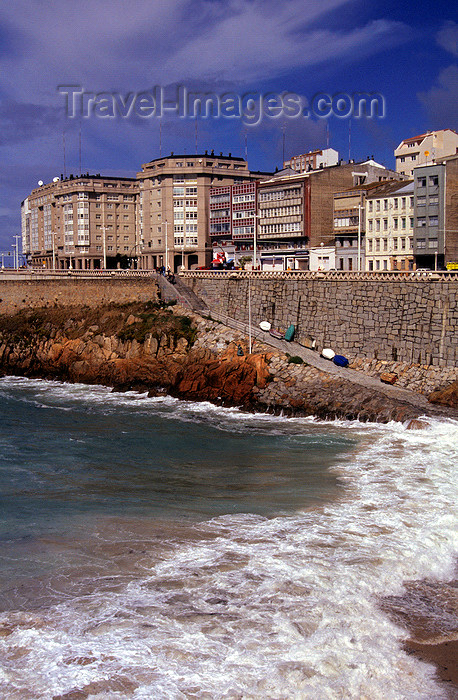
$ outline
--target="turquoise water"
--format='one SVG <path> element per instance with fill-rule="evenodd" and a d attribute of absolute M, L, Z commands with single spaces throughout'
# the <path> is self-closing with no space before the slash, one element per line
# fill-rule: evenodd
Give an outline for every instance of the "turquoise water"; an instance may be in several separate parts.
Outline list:
<path fill-rule="evenodd" d="M 401 641 L 408 634 L 388 619 L 376 603 L 384 595 L 401 595 L 404 581 L 427 578 L 444 581 L 453 576 L 458 543 L 457 478 L 458 425 L 453 421 L 431 421 L 423 431 L 408 431 L 400 424 L 382 426 L 245 414 L 237 410 L 144 395 L 112 393 L 109 389 L 9 377 L 0 380 L 0 658 L 0 696 L 11 699 L 64 697 L 131 698 L 409 698 L 447 697 L 433 678 L 434 669 L 404 654 Z"/>

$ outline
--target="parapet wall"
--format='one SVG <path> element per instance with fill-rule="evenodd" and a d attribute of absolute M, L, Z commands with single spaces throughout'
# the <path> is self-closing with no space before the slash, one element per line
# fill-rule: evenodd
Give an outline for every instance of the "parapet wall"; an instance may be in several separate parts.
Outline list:
<path fill-rule="evenodd" d="M 261 320 L 268 320 L 274 328 L 285 330 L 291 323 L 296 326 L 296 340 L 307 345 L 310 338 L 315 339 L 318 349 L 328 347 L 352 359 L 362 357 L 444 367 L 458 366 L 458 276 L 447 275 L 428 277 L 347 275 L 341 277 L 330 275 L 264 275 L 245 273 L 216 274 L 205 272 L 189 272 L 182 275 L 183 281 L 215 311 L 248 323 L 250 300 L 252 323 L 258 325 Z"/>
<path fill-rule="evenodd" d="M 157 281 L 150 276 L 127 277 L 107 274 L 99 274 L 98 276 L 29 274 L 1 273 L 0 278 L 0 314 L 12 314 L 24 308 L 40 308 L 52 306 L 67 306 L 74 305 L 95 307 L 101 305 L 112 303 L 124 303 L 136 301 L 158 300 Z"/>

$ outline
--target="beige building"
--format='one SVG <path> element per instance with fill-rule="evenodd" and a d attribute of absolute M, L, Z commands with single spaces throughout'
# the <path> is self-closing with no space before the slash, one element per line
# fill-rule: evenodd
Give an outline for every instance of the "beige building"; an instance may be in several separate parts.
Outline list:
<path fill-rule="evenodd" d="M 51 269 L 100 269 L 117 266 L 122 256 L 134 256 L 137 243 L 136 202 L 137 184 L 134 178 L 118 178 L 87 174 L 79 177 L 55 178 L 50 184 L 43 184 L 34 190 L 21 205 L 22 233 L 22 250 L 33 267 Z"/>
<path fill-rule="evenodd" d="M 365 252 L 366 266 L 366 271 L 391 271 L 396 270 L 403 271 L 413 270 L 415 266 L 413 254 L 414 228 L 414 181 L 410 181 L 402 183 L 388 183 L 374 192 L 366 194 L 366 205 L 365 210 L 366 248 Z"/>
<path fill-rule="evenodd" d="M 273 177 L 260 182 L 258 188 L 258 244 L 263 259 L 272 258 L 278 263 L 277 258 L 282 257 L 284 266 L 299 269 L 308 269 L 310 248 L 330 245 L 334 245 L 335 236 L 333 203 L 334 193 L 354 186 L 374 182 L 378 183 L 401 176 L 370 159 L 359 163 L 344 163 L 303 173 L 296 173 L 290 169 L 277 173 Z"/>
<path fill-rule="evenodd" d="M 322 167 L 327 167 L 335 165 L 339 162 L 339 153 L 335 149 L 329 148 L 311 151 L 304 154 L 293 156 L 289 160 L 284 162 L 283 168 L 290 168 L 297 172 L 304 172 Z"/>
<path fill-rule="evenodd" d="M 396 163 L 396 172 L 413 178 L 413 169 L 421 165 L 429 164 L 433 164 L 444 157 L 454 155 L 458 153 L 458 135 L 453 129 L 442 129 L 444 130 L 433 131 L 407 139 L 403 140 L 394 152 Z"/>
<path fill-rule="evenodd" d="M 212 152 L 198 155 L 173 155 L 155 159 L 143 165 L 142 170 L 137 176 L 139 192 L 138 210 L 140 238 L 140 264 L 143 269 L 152 269 L 163 266 L 175 271 L 182 266 L 189 269 L 208 265 L 213 255 L 209 236 L 210 226 L 209 200 L 211 187 L 241 183 L 260 178 L 258 174 L 249 173 L 247 162 L 239 157 L 216 155 Z"/>

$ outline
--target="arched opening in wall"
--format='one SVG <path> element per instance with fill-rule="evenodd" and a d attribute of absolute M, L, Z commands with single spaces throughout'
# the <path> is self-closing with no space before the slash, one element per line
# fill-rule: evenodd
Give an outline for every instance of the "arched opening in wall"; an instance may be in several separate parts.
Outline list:
<path fill-rule="evenodd" d="M 195 269 L 198 265 L 198 255 L 196 254 L 192 254 L 188 256 L 188 269 Z"/>
<path fill-rule="evenodd" d="M 181 267 L 183 262 L 184 265 L 185 263 L 185 257 L 180 254 L 175 254 L 174 257 L 173 271 L 176 273 Z"/>

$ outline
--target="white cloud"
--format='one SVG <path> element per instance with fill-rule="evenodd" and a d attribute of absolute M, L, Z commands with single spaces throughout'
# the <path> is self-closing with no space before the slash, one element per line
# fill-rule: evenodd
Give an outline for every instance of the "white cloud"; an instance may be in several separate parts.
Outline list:
<path fill-rule="evenodd" d="M 136 0 L 134 7 L 120 0 L 82 0 L 78 3 L 64 3 L 54 0 L 44 3 L 33 0 L 19 0 L 13 5 L 4 5 L 1 16 L 10 33 L 21 35 L 20 54 L 4 52 L 1 64 L 3 90 L 11 99 L 37 104 L 61 104 L 61 99 L 56 90 L 58 84 L 80 84 L 88 90 L 136 90 L 192 78 L 235 81 L 242 85 L 269 79 L 290 70 L 351 56 L 358 60 L 363 55 L 384 48 L 399 37 L 401 25 L 388 19 L 380 19 L 349 30 L 336 31 L 317 28 L 329 12 L 340 8 L 343 14 L 348 0 L 282 0 L 231 0 L 224 2 L 201 0 Z"/>
<path fill-rule="evenodd" d="M 432 128 L 454 128 L 458 122 L 458 67 L 455 65 L 451 65 L 440 72 L 436 84 L 432 86 L 429 90 L 418 94 L 419 100 L 426 108 L 432 123 Z"/>
<path fill-rule="evenodd" d="M 436 38 L 439 45 L 447 51 L 451 53 L 455 56 L 458 56 L 458 24 L 452 21 L 447 21 L 438 33 Z"/>

